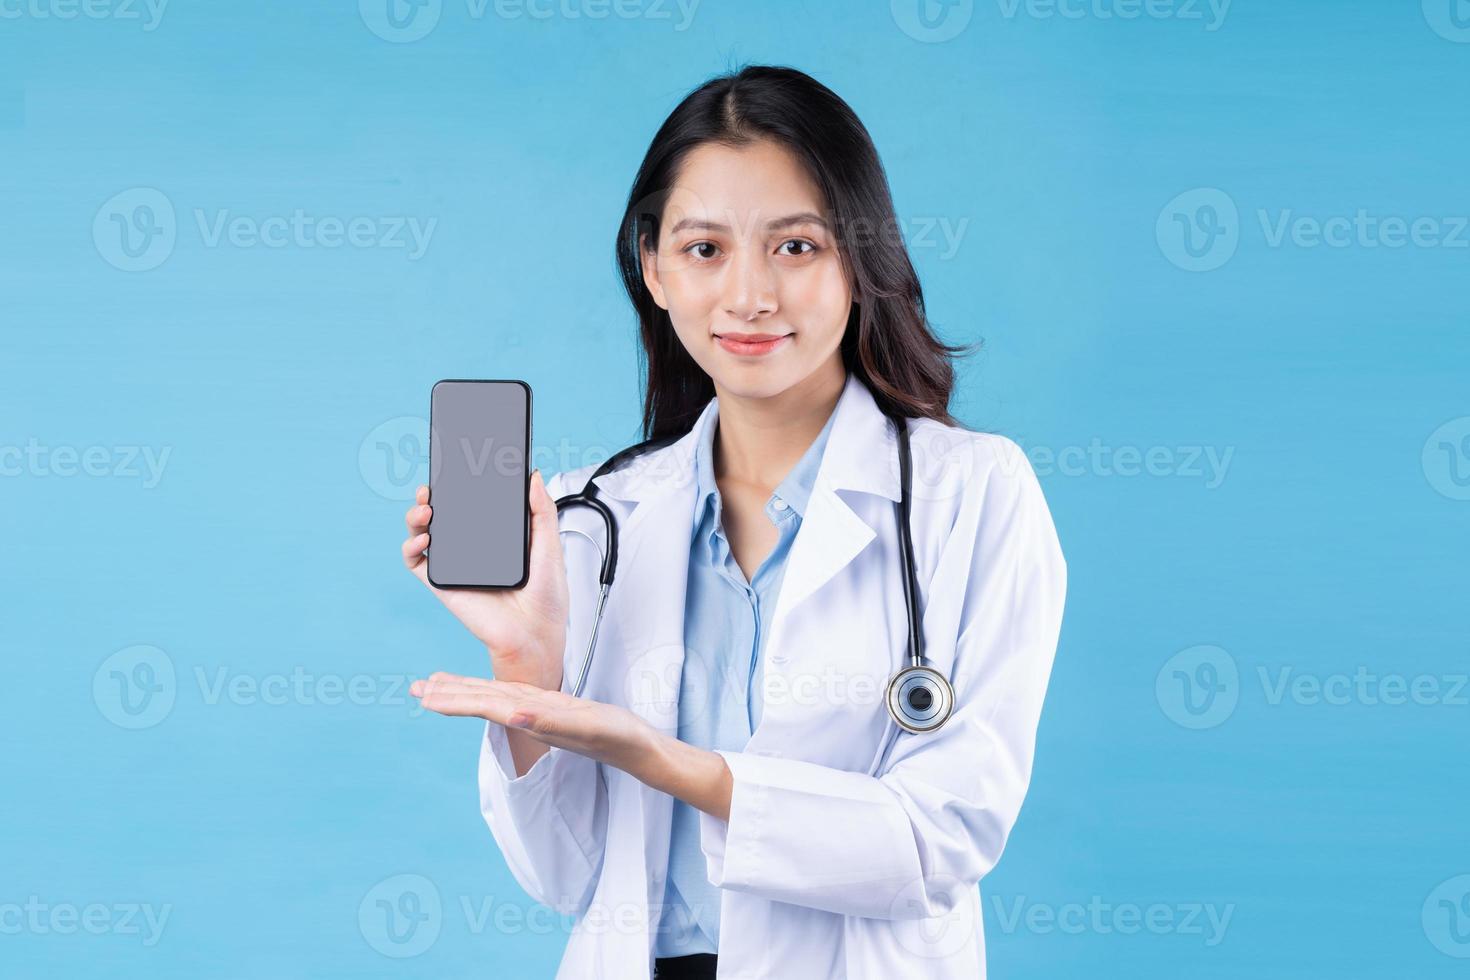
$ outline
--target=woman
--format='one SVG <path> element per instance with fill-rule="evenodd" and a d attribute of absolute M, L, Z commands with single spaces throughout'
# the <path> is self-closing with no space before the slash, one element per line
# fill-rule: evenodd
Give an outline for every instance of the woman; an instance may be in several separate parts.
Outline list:
<path fill-rule="evenodd" d="M 647 370 L 643 434 L 657 447 L 596 480 L 620 527 L 620 565 L 583 699 L 569 696 L 591 625 L 598 556 L 589 545 L 562 552 L 555 497 L 582 489 L 596 466 L 531 481 L 532 551 L 529 584 L 508 592 L 435 591 L 488 649 L 495 681 L 439 674 L 412 686 L 428 710 L 487 719 L 479 772 L 483 813 L 516 878 L 534 898 L 578 918 L 557 976 L 581 979 L 719 977 L 880 978 L 984 975 L 978 882 L 997 862 L 1029 781 L 1036 727 L 1060 628 L 1066 568 L 1035 474 L 1012 441 L 961 429 L 948 414 L 954 353 L 931 334 L 877 154 L 863 125 L 838 96 L 797 70 L 751 66 L 691 92 L 659 130 L 634 182 L 617 243 L 621 274 L 639 317 Z M 886 679 L 904 662 L 907 634 L 894 501 L 899 499 L 896 429 L 887 416 L 906 418 L 913 449 L 912 534 L 927 662 L 953 682 L 954 712 L 937 732 L 900 731 L 884 707 Z M 430 501 L 421 487 L 402 555 L 424 584 Z M 563 514 L 559 528 L 601 534 L 597 517 L 578 507 Z"/>

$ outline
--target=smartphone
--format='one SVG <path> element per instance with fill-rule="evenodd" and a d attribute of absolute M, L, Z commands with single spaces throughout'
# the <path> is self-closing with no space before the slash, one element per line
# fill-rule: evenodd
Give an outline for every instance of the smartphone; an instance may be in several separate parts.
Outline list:
<path fill-rule="evenodd" d="M 432 510 L 427 575 L 433 585 L 440 588 L 521 588 L 528 580 L 530 547 L 529 460 L 531 440 L 531 388 L 520 380 L 441 380 L 432 387 L 430 413 L 430 503 Z"/>

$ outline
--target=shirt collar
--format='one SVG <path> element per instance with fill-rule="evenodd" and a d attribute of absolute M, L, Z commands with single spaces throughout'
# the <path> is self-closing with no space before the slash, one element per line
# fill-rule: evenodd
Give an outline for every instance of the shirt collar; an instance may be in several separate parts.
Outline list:
<path fill-rule="evenodd" d="M 773 496 L 785 501 L 798 516 L 803 516 L 813 488 L 817 472 L 837 413 L 835 407 L 817 436 L 789 473 L 775 489 Z M 717 427 L 718 413 L 718 399 L 716 395 L 702 421 L 695 447 L 696 511 L 702 510 L 711 496 L 719 493 L 713 467 L 713 442 Z"/>
<path fill-rule="evenodd" d="M 851 370 L 835 408 L 830 437 L 823 454 L 815 486 L 831 491 L 848 490 L 878 495 L 896 503 L 901 497 L 897 449 L 897 430 L 878 405 L 867 384 Z M 705 414 L 713 411 L 716 399 L 711 397 L 690 429 L 670 444 L 638 455 L 617 469 L 594 478 L 598 491 L 611 498 L 640 505 L 685 491 L 692 501 L 696 475 L 693 458 Z M 959 447 L 962 452 L 971 445 L 967 440 Z M 637 523 L 636 516 L 629 529 Z"/>

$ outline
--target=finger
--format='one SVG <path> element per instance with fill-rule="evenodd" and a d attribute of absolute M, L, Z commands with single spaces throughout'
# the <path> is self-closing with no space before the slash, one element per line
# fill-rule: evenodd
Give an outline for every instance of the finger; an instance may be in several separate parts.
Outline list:
<path fill-rule="evenodd" d="M 411 570 L 417 567 L 424 559 L 424 553 L 429 543 L 430 535 L 426 533 L 419 533 L 404 541 L 402 548 L 403 557 L 406 565 Z"/>
<path fill-rule="evenodd" d="M 560 709 L 576 701 L 560 692 L 550 692 L 532 685 L 475 678 L 460 678 L 454 675 L 436 675 L 426 680 L 417 680 L 410 683 L 410 694 L 422 700 L 436 694 L 485 694 L 497 696 L 517 705 L 523 709 L 532 708 L 542 712 Z"/>
<path fill-rule="evenodd" d="M 432 508 L 425 504 L 417 504 L 406 511 L 405 522 L 410 532 L 415 534 L 427 530 L 432 514 Z"/>
<path fill-rule="evenodd" d="M 495 694 L 501 697 L 511 697 L 524 696 L 519 692 L 510 690 L 507 685 L 484 679 L 463 677 L 439 672 L 427 679 L 413 681 L 410 685 L 410 694 L 422 700 L 434 694 Z"/>
<path fill-rule="evenodd" d="M 546 488 L 539 467 L 532 475 L 529 495 L 532 513 L 531 548 L 534 561 L 559 560 L 562 555 L 557 509 L 555 503 Z"/>
<path fill-rule="evenodd" d="M 533 707 L 545 711 L 576 705 L 578 701 L 558 691 L 554 692 L 529 684 L 463 676 L 437 671 L 428 678 L 411 682 L 410 693 L 416 697 L 423 698 L 436 694 L 485 694 L 497 696 L 519 705 L 524 709 Z"/>
<path fill-rule="evenodd" d="M 425 485 L 419 485 L 416 491 L 416 503 L 421 505 L 429 503 L 429 487 Z"/>
<path fill-rule="evenodd" d="M 501 693 L 492 691 L 431 691 L 420 698 L 420 704 L 424 708 L 446 716 L 479 717 L 504 726 L 515 709 L 515 700 Z"/>
<path fill-rule="evenodd" d="M 490 679 L 468 677 L 440 671 L 432 674 L 426 679 L 417 683 L 423 683 L 429 686 L 438 685 L 471 688 L 481 688 L 497 683 Z"/>
<path fill-rule="evenodd" d="M 508 696 L 507 692 L 498 691 L 494 688 L 479 684 L 444 682 L 419 680 L 411 683 L 410 692 L 413 696 L 421 698 L 437 693 L 497 693 L 503 696 Z"/>

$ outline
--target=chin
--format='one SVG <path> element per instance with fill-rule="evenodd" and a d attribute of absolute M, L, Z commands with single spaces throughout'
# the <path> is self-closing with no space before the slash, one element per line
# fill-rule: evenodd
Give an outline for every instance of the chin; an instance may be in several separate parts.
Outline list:
<path fill-rule="evenodd" d="M 720 371 L 714 378 L 721 388 L 734 396 L 745 399 L 763 399 L 779 395 L 793 386 L 799 378 L 789 369 L 779 369 L 772 365 L 759 365 L 753 364 L 744 370 L 737 369 Z"/>

